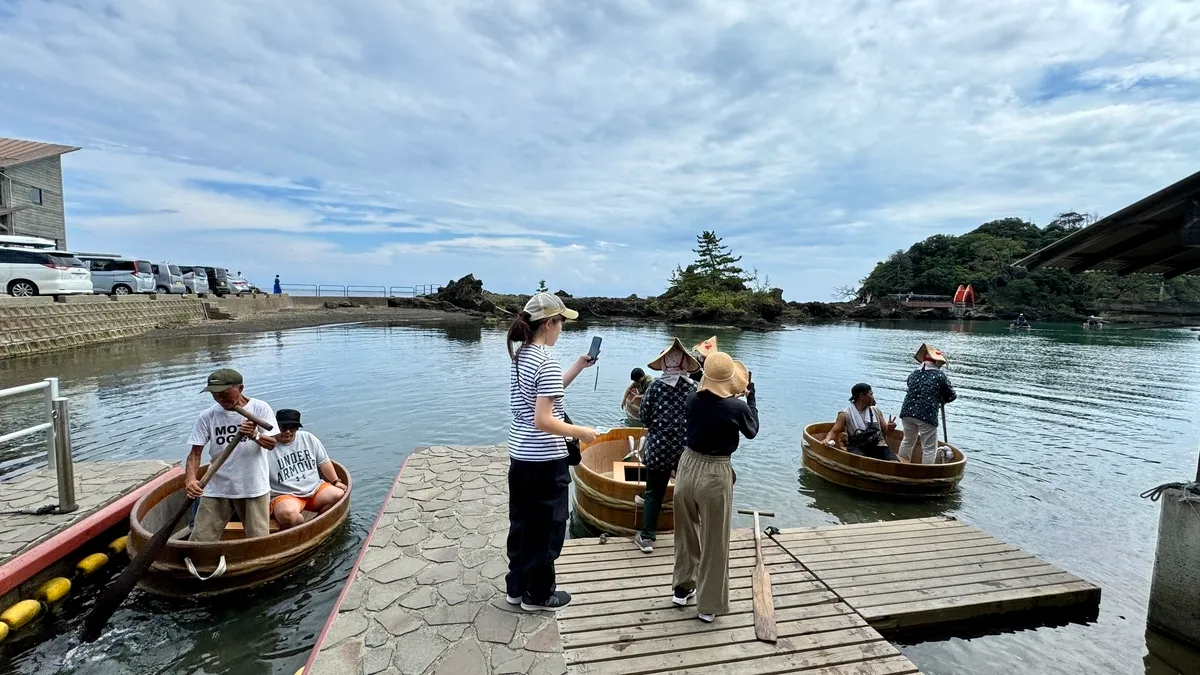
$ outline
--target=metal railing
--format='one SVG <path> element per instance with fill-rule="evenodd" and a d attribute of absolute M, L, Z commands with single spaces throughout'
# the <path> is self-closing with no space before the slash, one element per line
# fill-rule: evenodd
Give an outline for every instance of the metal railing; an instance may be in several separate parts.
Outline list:
<path fill-rule="evenodd" d="M 0 443 L 14 440 L 45 431 L 46 435 L 47 467 L 57 478 L 59 501 L 57 511 L 63 513 L 74 511 L 77 507 L 74 490 L 73 464 L 69 426 L 69 405 L 67 399 L 59 396 L 59 378 L 48 378 L 40 382 L 0 390 L 0 399 L 40 391 L 45 391 L 44 422 L 0 436 Z"/>
<path fill-rule="evenodd" d="M 308 297 L 416 297 L 432 295 L 441 290 L 442 286 L 438 284 L 425 284 L 406 286 L 343 285 L 337 284 L 280 284 L 281 290 L 290 295 Z"/>

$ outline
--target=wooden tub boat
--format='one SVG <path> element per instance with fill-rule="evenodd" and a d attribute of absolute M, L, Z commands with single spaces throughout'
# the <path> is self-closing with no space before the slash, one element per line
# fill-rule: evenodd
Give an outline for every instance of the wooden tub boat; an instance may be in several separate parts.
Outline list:
<path fill-rule="evenodd" d="M 226 528 L 220 542 L 191 542 L 185 540 L 189 530 L 186 516 L 174 525 L 175 532 L 138 586 L 156 595 L 174 597 L 205 598 L 258 587 L 282 576 L 303 562 L 323 545 L 348 518 L 352 480 L 344 466 L 334 462 L 336 472 L 347 488 L 345 496 L 321 515 L 306 513 L 306 523 L 283 531 L 272 517 L 270 535 L 246 540 L 241 522 L 231 522 Z M 183 491 L 185 477 L 181 475 L 145 494 L 136 502 L 130 514 L 129 554 L 133 557 L 177 509 L 186 497 Z M 189 559 L 199 575 L 207 577 L 223 566 L 221 574 L 202 580 L 190 572 L 187 565 Z"/>
<path fill-rule="evenodd" d="M 642 495 L 645 489 L 644 468 L 635 460 L 621 462 L 629 451 L 629 437 L 637 442 L 647 434 L 645 428 L 619 427 L 597 437 L 593 443 L 581 446 L 581 462 L 571 469 L 574 483 L 573 504 L 576 515 L 588 526 L 614 535 L 631 536 L 642 527 L 643 508 L 634 502 L 634 497 Z M 674 483 L 673 479 L 668 486 L 658 524 L 658 532 L 672 532 L 674 524 L 672 505 Z"/>
<path fill-rule="evenodd" d="M 630 400 L 623 405 L 623 410 L 628 419 L 636 422 L 640 422 L 640 403 Z"/>
<path fill-rule="evenodd" d="M 914 463 L 891 462 L 855 455 L 844 450 L 844 433 L 837 448 L 826 446 L 821 440 L 834 424 L 826 422 L 809 425 L 803 432 L 802 461 L 806 469 L 833 483 L 853 489 L 899 497 L 914 498 L 936 497 L 952 493 L 962 478 L 966 464 L 966 457 L 959 448 L 939 441 L 939 447 L 946 447 L 954 451 L 954 460 L 947 463 L 924 465 L 920 463 L 921 451 L 919 440 L 913 454 Z M 893 452 L 897 451 L 904 434 L 898 429 L 888 434 L 887 441 Z"/>

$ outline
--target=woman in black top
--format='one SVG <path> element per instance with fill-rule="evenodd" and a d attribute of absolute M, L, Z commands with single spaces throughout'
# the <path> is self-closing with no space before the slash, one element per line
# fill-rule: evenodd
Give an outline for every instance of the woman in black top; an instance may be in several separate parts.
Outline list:
<path fill-rule="evenodd" d="M 728 613 L 728 554 L 734 477 L 729 458 L 738 447 L 741 435 L 750 440 L 757 435 L 759 427 L 754 386 L 744 365 L 722 352 L 714 352 L 705 359 L 704 374 L 697 392 L 686 397 L 686 449 L 678 464 L 673 504 L 675 516 L 675 553 L 673 602 L 682 607 L 697 593 L 698 619 L 712 623 L 716 614 Z"/>

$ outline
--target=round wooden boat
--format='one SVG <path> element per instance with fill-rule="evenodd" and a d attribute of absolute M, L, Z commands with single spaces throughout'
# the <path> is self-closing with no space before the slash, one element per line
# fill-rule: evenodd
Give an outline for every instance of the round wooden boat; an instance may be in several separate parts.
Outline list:
<path fill-rule="evenodd" d="M 348 518 L 352 480 L 344 466 L 334 462 L 336 472 L 347 488 L 345 495 L 329 509 L 320 515 L 305 512 L 306 523 L 282 531 L 273 517 L 270 521 L 270 532 L 268 536 L 246 539 L 240 521 L 228 524 L 220 542 L 191 542 L 184 539 L 189 532 L 187 515 L 174 525 L 175 532 L 138 586 L 156 595 L 172 597 L 205 598 L 255 588 L 282 576 L 303 562 L 323 545 Z M 180 475 L 145 494 L 136 502 L 130 514 L 129 554 L 133 557 L 185 500 L 184 477 Z M 188 570 L 187 563 L 189 558 L 199 575 L 207 577 L 219 568 L 224 559 L 224 570 L 220 575 L 201 581 Z"/>
<path fill-rule="evenodd" d="M 629 401 L 622 407 L 628 419 L 638 422 L 640 422 L 640 403 L 632 401 Z"/>
<path fill-rule="evenodd" d="M 919 440 L 913 452 L 914 464 L 880 460 L 856 455 L 844 450 L 844 434 L 837 448 L 825 445 L 821 440 L 834 424 L 829 422 L 808 425 L 803 432 L 802 461 L 806 469 L 835 484 L 863 491 L 907 498 L 923 498 L 940 496 L 952 493 L 962 478 L 966 464 L 966 457 L 958 447 L 939 441 L 939 447 L 949 447 L 954 453 L 954 461 L 928 465 L 920 464 L 921 448 Z M 887 435 L 888 446 L 896 453 L 904 435 L 898 428 Z"/>
<path fill-rule="evenodd" d="M 579 519 L 591 527 L 614 535 L 631 536 L 642 527 L 643 508 L 634 502 L 634 497 L 642 495 L 645 489 L 644 470 L 634 459 L 624 465 L 620 463 L 629 451 L 629 437 L 636 442 L 647 434 L 645 428 L 619 427 L 597 437 L 593 443 L 581 446 L 581 462 L 572 468 L 574 486 L 573 495 L 574 509 Z M 658 532 L 672 532 L 674 525 L 672 504 L 674 484 L 673 479 L 668 486 L 658 524 Z M 614 477 L 614 462 L 621 475 Z"/>
<path fill-rule="evenodd" d="M 1010 324 L 1009 328 L 1012 330 L 1029 330 L 1032 326 L 1029 324 L 1019 325 L 1015 324 Z"/>

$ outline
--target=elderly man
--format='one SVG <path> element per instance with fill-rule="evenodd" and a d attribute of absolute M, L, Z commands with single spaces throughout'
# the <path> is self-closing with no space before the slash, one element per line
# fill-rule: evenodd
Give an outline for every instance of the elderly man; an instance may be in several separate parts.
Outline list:
<path fill-rule="evenodd" d="M 276 437 L 276 444 L 270 455 L 271 512 L 283 530 L 303 524 L 305 511 L 323 513 L 341 499 L 347 487 L 339 478 L 322 442 L 313 434 L 302 430 L 301 413 L 293 409 L 281 409 L 276 415 L 280 430 Z"/>
<path fill-rule="evenodd" d="M 198 417 L 189 440 L 191 447 L 185 466 L 185 488 L 188 495 L 199 499 L 190 541 L 218 541 L 235 511 L 241 520 L 247 538 L 265 536 L 269 533 L 270 505 L 269 469 L 267 451 L 275 447 L 275 439 L 235 411 L 235 405 L 275 427 L 276 423 L 273 411 L 266 402 L 244 396 L 243 376 L 234 369 L 222 369 L 210 374 L 204 391 L 212 395 L 215 403 Z M 198 474 L 204 446 L 210 445 L 210 456 L 214 459 L 239 432 L 245 436 L 205 487 L 200 486 Z"/>

